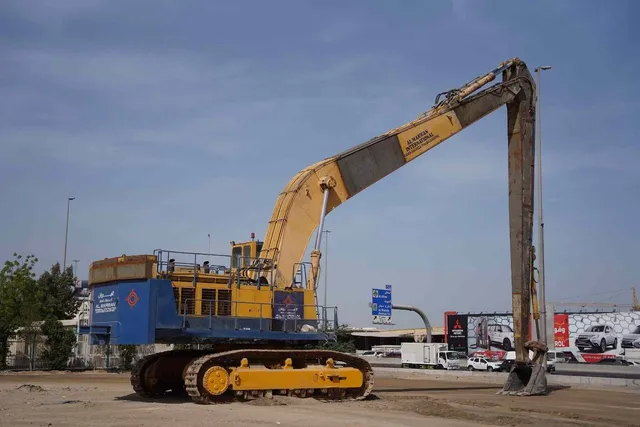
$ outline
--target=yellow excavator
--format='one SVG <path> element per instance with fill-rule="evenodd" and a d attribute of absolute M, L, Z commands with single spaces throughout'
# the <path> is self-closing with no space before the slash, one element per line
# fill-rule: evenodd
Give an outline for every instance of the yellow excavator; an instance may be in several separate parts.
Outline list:
<path fill-rule="evenodd" d="M 535 84 L 525 63 L 516 57 L 460 87 L 438 94 L 433 107 L 412 121 L 339 154 L 305 168 L 292 178 L 278 197 L 263 241 L 231 242 L 231 255 L 225 255 L 158 249 L 151 254 L 109 258 L 91 263 L 89 277 L 92 306 L 89 323 L 79 332 L 90 335 L 93 344 L 189 344 L 193 348 L 164 351 L 141 358 L 131 374 L 132 387 L 142 396 L 156 397 L 173 392 L 187 392 L 196 403 L 211 403 L 227 399 L 279 394 L 322 399 L 363 399 L 371 392 L 374 382 L 373 370 L 365 359 L 338 351 L 318 349 L 318 344 L 335 339 L 339 323 L 336 308 L 319 306 L 316 299 L 324 219 L 334 209 L 368 187 L 504 105 L 507 111 L 508 188 L 514 330 L 516 361 L 501 393 L 520 395 L 546 394 L 546 378 L 542 363 L 546 344 L 528 339 L 534 293 L 532 230 L 533 223 Z M 315 230 L 315 240 L 309 263 L 302 260 Z M 534 319 L 538 320 L 537 305 L 533 305 Z M 501 82 L 485 87 L 501 75 Z M 530 349 L 536 356 L 529 360 Z"/>

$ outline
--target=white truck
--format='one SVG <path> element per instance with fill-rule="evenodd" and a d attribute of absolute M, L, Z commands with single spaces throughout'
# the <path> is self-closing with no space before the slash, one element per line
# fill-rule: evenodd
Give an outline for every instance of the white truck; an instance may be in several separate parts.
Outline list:
<path fill-rule="evenodd" d="M 453 351 L 448 351 L 448 344 L 438 343 L 423 343 L 407 342 L 401 344 L 401 359 L 402 367 L 417 368 L 425 368 L 446 369 L 451 370 L 460 368 L 460 359 L 458 353 Z"/>

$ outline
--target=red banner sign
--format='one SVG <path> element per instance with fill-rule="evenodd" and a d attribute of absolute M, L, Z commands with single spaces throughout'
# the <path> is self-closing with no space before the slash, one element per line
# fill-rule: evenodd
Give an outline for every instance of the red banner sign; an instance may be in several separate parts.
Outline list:
<path fill-rule="evenodd" d="M 554 334 L 555 348 L 565 348 L 570 346 L 569 335 L 569 319 L 568 314 L 554 314 Z"/>
<path fill-rule="evenodd" d="M 616 354 L 603 354 L 605 353 L 594 354 L 580 353 L 581 357 L 583 358 L 586 363 L 597 363 L 604 359 L 615 358 L 616 358 Z"/>

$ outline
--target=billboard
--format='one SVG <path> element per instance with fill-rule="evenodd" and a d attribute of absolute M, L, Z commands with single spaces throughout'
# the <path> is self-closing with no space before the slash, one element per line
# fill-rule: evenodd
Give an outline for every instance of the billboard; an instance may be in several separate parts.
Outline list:
<path fill-rule="evenodd" d="M 624 355 L 626 349 L 640 349 L 640 312 L 554 313 L 554 330 L 553 343 L 549 343 L 550 350 L 564 351 L 566 356 L 580 362 L 596 363 L 605 358 Z M 446 338 L 450 350 L 464 351 L 469 355 L 480 355 L 495 359 L 503 359 L 507 352 L 514 349 L 513 317 L 511 313 L 481 314 L 458 314 L 454 312 L 445 312 Z M 466 333 L 467 347 L 465 351 L 459 343 L 461 335 L 454 336 L 451 329 L 456 322 L 467 324 Z M 529 340 L 533 335 L 531 330 L 529 330 Z"/>
<path fill-rule="evenodd" d="M 556 332 L 556 349 L 565 351 L 566 354 L 570 354 L 580 362 L 597 362 L 604 358 L 624 355 L 627 349 L 640 349 L 640 312 L 631 311 L 627 312 L 565 313 L 568 332 L 568 340 L 558 339 L 560 330 Z"/>
<path fill-rule="evenodd" d="M 507 351 L 513 350 L 515 342 L 514 338 L 513 321 L 513 317 L 509 314 L 481 315 L 468 315 L 468 351 L 470 354 L 483 355 L 493 359 L 503 359 Z"/>
<path fill-rule="evenodd" d="M 84 280 L 76 279 L 74 283 L 73 292 L 73 296 L 76 298 L 85 298 L 89 296 L 90 290 L 89 292 L 88 280 Z"/>
<path fill-rule="evenodd" d="M 468 349 L 468 316 L 455 314 L 447 316 L 446 331 L 446 340 L 448 344 L 449 350 L 467 353 Z"/>

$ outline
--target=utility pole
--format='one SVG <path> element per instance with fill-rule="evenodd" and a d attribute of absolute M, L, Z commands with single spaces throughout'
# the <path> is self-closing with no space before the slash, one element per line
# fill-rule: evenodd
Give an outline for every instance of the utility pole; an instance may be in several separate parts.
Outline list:
<path fill-rule="evenodd" d="M 538 235 L 539 257 L 539 289 L 540 293 L 539 297 L 542 321 L 542 331 L 541 340 L 548 345 L 547 328 L 547 317 L 546 308 L 545 285 L 544 258 L 544 231 L 543 208 L 542 173 L 542 157 L 541 120 L 540 73 L 544 70 L 550 70 L 552 66 L 541 66 L 534 69 L 537 75 L 536 89 L 537 87 L 537 98 L 538 108 L 536 109 L 537 115 L 537 132 L 538 146 L 536 149 L 537 156 L 538 176 Z M 547 364 L 545 356 L 544 361 L 545 369 Z"/>
<path fill-rule="evenodd" d="M 76 198 L 74 197 L 69 197 L 67 207 L 66 222 L 65 241 L 64 250 L 63 265 L 62 272 L 64 272 L 66 268 L 67 245 L 68 237 L 69 212 L 70 210 L 70 201 L 74 200 Z"/>

